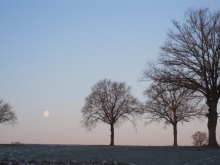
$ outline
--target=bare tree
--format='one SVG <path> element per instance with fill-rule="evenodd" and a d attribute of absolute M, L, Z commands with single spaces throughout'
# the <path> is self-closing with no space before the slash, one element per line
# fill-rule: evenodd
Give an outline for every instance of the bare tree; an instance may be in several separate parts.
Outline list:
<path fill-rule="evenodd" d="M 196 133 L 192 135 L 193 140 L 193 144 L 196 146 L 200 146 L 207 145 L 208 139 L 207 134 L 208 133 L 204 132 L 197 131 Z"/>
<path fill-rule="evenodd" d="M 216 138 L 216 130 L 218 115 L 217 110 L 217 106 L 220 95 L 220 11 L 215 12 L 211 12 L 206 8 L 196 9 L 192 8 L 186 11 L 184 21 L 182 24 L 174 20 L 172 22 L 176 30 L 169 30 L 167 34 L 167 38 L 164 44 L 161 48 L 161 52 L 157 63 L 149 63 L 148 67 L 143 73 L 143 79 L 164 83 L 171 83 L 178 86 L 194 90 L 201 93 L 206 99 L 206 103 L 208 107 L 208 112 L 206 115 L 208 119 L 209 141 L 209 146 L 213 147 L 218 145 Z"/>
<path fill-rule="evenodd" d="M 17 122 L 17 118 L 15 112 L 11 110 L 13 108 L 7 103 L 3 103 L 3 100 L 0 100 L 0 123 L 5 124 L 16 124 Z"/>
<path fill-rule="evenodd" d="M 83 115 L 83 119 L 81 122 L 83 126 L 87 128 L 87 130 L 91 130 L 92 128 L 96 127 L 97 123 L 105 123 L 110 125 L 111 136 L 111 140 L 110 145 L 114 146 L 114 127 L 117 126 L 127 120 L 131 121 L 135 127 L 135 119 L 138 112 L 139 107 L 139 103 L 137 99 L 131 94 L 131 87 L 126 87 L 126 84 L 124 83 L 113 82 L 105 79 L 100 81 L 92 87 L 92 91 L 90 95 L 85 99 L 85 104 L 81 111 Z"/>
<path fill-rule="evenodd" d="M 200 96 L 196 95 L 194 91 L 184 88 L 182 88 L 176 87 L 172 85 L 152 84 L 144 93 L 148 98 L 148 99 L 145 105 L 145 109 L 146 117 L 145 117 L 147 120 L 146 124 L 149 124 L 153 122 L 158 122 L 156 123 L 164 122 L 165 124 L 165 128 L 168 124 L 173 126 L 173 130 L 174 140 L 173 146 L 177 146 L 177 124 L 180 123 L 188 122 L 196 118 L 201 119 L 204 117 L 204 111 L 207 110 L 205 106 L 201 104 L 202 99 Z"/>

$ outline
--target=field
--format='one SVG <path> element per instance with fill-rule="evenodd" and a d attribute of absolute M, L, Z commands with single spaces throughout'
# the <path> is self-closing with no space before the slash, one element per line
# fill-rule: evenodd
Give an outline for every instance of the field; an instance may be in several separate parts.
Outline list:
<path fill-rule="evenodd" d="M 197 147 L 187 146 L 174 147 L 170 146 L 109 146 L 87 145 L 30 145 L 5 145 L 1 144 L 0 147 L 0 164 L 42 164 L 54 164 L 93 165 L 97 164 L 108 165 L 116 164 L 121 165 L 187 165 L 220 165 L 220 149 L 218 148 Z"/>

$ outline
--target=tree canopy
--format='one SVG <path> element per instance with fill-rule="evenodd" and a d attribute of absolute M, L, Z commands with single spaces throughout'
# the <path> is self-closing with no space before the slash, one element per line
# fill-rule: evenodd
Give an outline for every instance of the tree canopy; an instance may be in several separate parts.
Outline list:
<path fill-rule="evenodd" d="M 170 83 L 176 86 L 187 88 L 201 93 L 205 97 L 208 108 L 208 112 L 206 115 L 208 119 L 209 139 L 209 146 L 218 146 L 216 139 L 216 129 L 218 116 L 217 111 L 217 106 L 220 95 L 220 11 L 212 12 L 207 8 L 198 8 L 200 9 L 191 8 L 186 11 L 183 23 L 173 20 L 174 30 L 170 29 L 167 33 L 167 37 L 165 43 L 161 47 L 161 51 L 157 62 L 149 62 L 147 68 L 143 72 L 143 79 L 147 80 L 151 80 L 162 83 Z"/>
<path fill-rule="evenodd" d="M 196 146 L 200 146 L 207 145 L 208 140 L 207 135 L 207 134 L 208 133 L 204 132 L 197 131 L 196 133 L 192 135 L 193 141 L 193 145 Z"/>
<path fill-rule="evenodd" d="M 137 99 L 131 94 L 131 87 L 126 87 L 126 84 L 124 82 L 120 83 L 118 82 L 114 82 L 110 80 L 105 79 L 100 81 L 92 87 L 92 91 L 89 96 L 85 98 L 85 104 L 81 111 L 83 115 L 83 119 L 81 122 L 83 126 L 90 130 L 95 127 L 99 123 L 105 123 L 110 125 L 111 135 L 111 141 L 110 145 L 114 145 L 114 127 L 119 125 L 125 121 L 127 120 L 132 122 L 135 127 L 135 120 L 139 110 L 139 103 Z"/>
<path fill-rule="evenodd" d="M 191 90 L 186 88 L 182 88 L 171 85 L 157 84 L 152 84 L 144 93 L 147 97 L 148 98 L 145 104 L 145 114 L 146 124 L 153 123 L 151 122 L 155 122 L 159 123 L 162 122 L 165 124 L 165 128 L 168 124 L 173 126 L 174 141 L 173 145 L 177 147 L 177 124 L 180 123 L 188 122 L 193 120 L 196 118 L 200 119 L 204 118 L 204 113 L 208 111 L 206 106 L 202 104 L 202 97 Z"/>
<path fill-rule="evenodd" d="M 12 111 L 12 107 L 7 103 L 3 103 L 3 100 L 0 100 L 0 123 L 5 124 L 15 124 L 17 123 L 17 119 L 16 115 L 14 111 Z"/>

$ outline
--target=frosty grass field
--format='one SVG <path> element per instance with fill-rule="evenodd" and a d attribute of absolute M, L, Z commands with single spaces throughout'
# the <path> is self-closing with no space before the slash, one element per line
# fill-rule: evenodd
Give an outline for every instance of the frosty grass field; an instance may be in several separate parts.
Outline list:
<path fill-rule="evenodd" d="M 55 164 L 94 165 L 102 164 L 103 165 L 110 165 L 114 164 L 123 165 L 165 165 L 220 165 L 220 148 L 195 147 L 189 146 L 171 147 L 173 146 L 115 146 L 81 145 L 30 145 L 32 144 L 24 145 L 6 145 L 2 144 L 0 147 L 0 164 L 28 164 L 32 165 L 37 164 Z"/>

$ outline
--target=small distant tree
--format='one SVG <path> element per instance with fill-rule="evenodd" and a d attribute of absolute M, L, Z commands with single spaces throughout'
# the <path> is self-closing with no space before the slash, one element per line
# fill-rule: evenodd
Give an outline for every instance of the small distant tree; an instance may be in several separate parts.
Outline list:
<path fill-rule="evenodd" d="M 113 82 L 110 80 L 105 79 L 100 81 L 92 87 L 92 91 L 90 95 L 85 99 L 85 104 L 81 111 L 83 115 L 83 119 L 81 122 L 83 126 L 87 128 L 87 130 L 90 130 L 95 127 L 99 123 L 105 123 L 110 125 L 111 136 L 111 140 L 110 145 L 114 147 L 114 127 L 117 126 L 127 120 L 131 121 L 134 126 L 136 125 L 135 120 L 138 113 L 139 106 L 139 102 L 138 101 L 131 93 L 131 87 L 126 87 L 126 85 L 123 81 L 122 83 L 117 82 Z"/>
<path fill-rule="evenodd" d="M 173 130 L 174 140 L 173 146 L 177 146 L 177 124 L 180 123 L 188 122 L 196 118 L 201 119 L 204 117 L 205 112 L 204 114 L 205 109 L 207 111 L 206 107 L 203 105 L 200 106 L 202 99 L 199 95 L 197 95 L 191 90 L 184 88 L 177 87 L 172 85 L 156 84 L 152 84 L 144 93 L 148 98 L 148 99 L 145 105 L 145 110 L 144 110 L 146 115 L 145 118 L 147 119 L 146 124 L 149 124 L 153 122 L 158 122 L 156 123 L 164 122 L 165 124 L 165 128 L 168 124 L 173 126 Z"/>
<path fill-rule="evenodd" d="M 23 143 L 16 141 L 18 142 L 11 142 L 12 145 L 21 145 Z"/>
<path fill-rule="evenodd" d="M 198 131 L 196 133 L 192 135 L 193 141 L 193 145 L 196 146 L 203 146 L 208 144 L 208 137 L 206 132 L 202 132 Z"/>
<path fill-rule="evenodd" d="M 0 100 L 0 123 L 5 124 L 15 124 L 17 123 L 17 119 L 16 115 L 14 111 L 12 111 L 12 107 L 7 103 L 3 103 L 3 100 Z"/>

